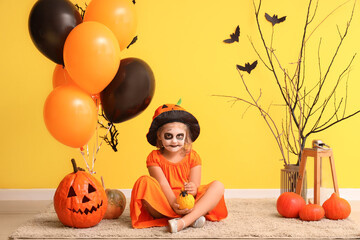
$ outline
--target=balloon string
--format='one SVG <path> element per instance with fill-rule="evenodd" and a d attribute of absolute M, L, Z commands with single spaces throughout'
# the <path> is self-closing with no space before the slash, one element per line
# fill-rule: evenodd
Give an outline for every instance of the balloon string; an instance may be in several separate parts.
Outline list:
<path fill-rule="evenodd" d="M 86 167 L 90 174 L 91 174 L 95 173 L 92 168 L 91 170 L 90 167 L 86 159 L 85 154 L 80 148 L 80 152 L 83 158 L 86 165 Z M 88 154 L 87 156 L 89 156 Z M 88 149 L 88 146 L 87 147 Z"/>
<path fill-rule="evenodd" d="M 81 153 L 83 157 L 88 170 L 90 174 L 95 174 L 94 168 L 96 159 L 96 155 L 98 151 L 94 152 L 96 151 L 94 150 L 98 148 L 98 131 L 99 127 L 97 124 L 95 134 L 95 141 L 93 146 L 92 155 L 92 165 L 91 170 L 88 162 L 90 160 L 90 156 L 88 144 L 87 147 L 87 159 L 86 161 L 85 155 L 81 150 Z M 97 102 L 97 99 L 96 100 Z"/>
<path fill-rule="evenodd" d="M 93 148 L 92 165 L 92 171 L 93 171 L 96 159 L 96 156 L 98 151 L 96 151 L 94 150 L 98 148 L 98 137 L 99 125 L 98 123 L 96 127 L 96 131 L 95 142 Z M 100 106 L 99 104 L 98 106 L 98 98 L 95 98 L 95 105 L 99 107 L 97 107 L 98 112 L 97 116 L 99 116 Z"/>
<path fill-rule="evenodd" d="M 98 149 L 98 133 L 99 125 L 97 125 L 96 130 L 96 140 L 95 140 L 96 142 L 94 143 L 93 150 L 92 166 L 93 170 L 94 168 L 95 163 L 96 159 L 96 156 L 98 151 L 95 151 L 95 149 Z"/>
<path fill-rule="evenodd" d="M 90 161 L 89 145 L 87 143 L 86 148 L 86 157 L 85 155 L 85 151 L 83 147 L 80 148 L 80 152 L 84 160 L 87 169 L 90 174 L 95 174 L 94 167 L 97 157 L 97 155 L 104 141 L 111 130 L 112 126 L 113 128 L 113 123 L 111 123 L 107 129 L 107 130 L 106 134 L 102 137 L 102 140 L 99 145 L 99 125 L 103 126 L 100 121 L 99 123 L 96 127 L 95 134 L 95 140 L 92 151 L 92 167 L 90 168 L 88 161 Z"/>
<path fill-rule="evenodd" d="M 90 159 L 89 147 L 87 143 L 86 148 L 86 155 L 85 157 L 84 148 L 80 148 L 80 152 L 84 160 L 87 169 L 90 174 L 95 174 L 94 167 L 96 159 L 96 154 L 98 151 L 98 149 L 95 153 L 95 149 L 97 148 L 98 139 L 98 125 L 96 128 L 96 144 L 95 142 L 93 146 L 92 157 L 92 167 L 89 166 L 88 162 Z"/>
<path fill-rule="evenodd" d="M 96 144 L 95 142 L 93 146 L 92 159 L 92 169 L 94 169 L 95 157 L 95 151 L 97 144 L 98 131 L 98 127 L 96 127 Z"/>
<path fill-rule="evenodd" d="M 100 149 L 103 142 L 102 140 L 99 145 L 97 144 L 98 143 L 98 134 L 98 130 L 96 130 L 96 138 L 97 138 L 96 140 L 97 143 L 96 143 L 97 149 L 96 147 L 96 152 L 95 150 L 95 146 L 94 144 L 94 149 L 93 149 L 95 152 L 93 154 L 93 158 L 92 165 L 94 169 L 94 165 L 97 158 L 97 155 Z M 110 130 L 112 126 L 112 124 L 111 124 L 108 129 L 107 133 L 105 134 L 105 138 L 106 137 Z M 97 173 L 92 170 L 91 171 L 91 172 L 92 173 Z"/>

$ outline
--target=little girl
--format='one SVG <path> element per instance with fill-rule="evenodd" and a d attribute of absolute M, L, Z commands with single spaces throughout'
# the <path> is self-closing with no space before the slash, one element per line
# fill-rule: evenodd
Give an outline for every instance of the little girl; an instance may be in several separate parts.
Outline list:
<path fill-rule="evenodd" d="M 164 226 L 168 225 L 170 232 L 175 233 L 189 226 L 196 227 L 203 227 L 205 223 L 205 219 L 212 221 L 218 221 L 227 217 L 227 210 L 223 196 L 224 192 L 224 187 L 222 183 L 218 181 L 214 181 L 206 185 L 200 185 L 201 179 L 201 160 L 198 154 L 191 148 L 193 143 L 197 138 L 200 132 L 200 128 L 197 120 L 194 116 L 178 105 L 168 104 L 159 107 L 155 112 L 147 137 L 148 142 L 159 149 L 151 152 L 147 158 L 147 166 L 150 176 L 141 176 L 133 186 L 130 205 L 130 212 L 133 228 L 144 228 L 156 226 Z M 180 209 L 176 201 L 177 196 L 180 194 L 181 189 L 185 189 L 187 193 L 193 195 L 195 199 L 195 206 L 191 209 Z"/>

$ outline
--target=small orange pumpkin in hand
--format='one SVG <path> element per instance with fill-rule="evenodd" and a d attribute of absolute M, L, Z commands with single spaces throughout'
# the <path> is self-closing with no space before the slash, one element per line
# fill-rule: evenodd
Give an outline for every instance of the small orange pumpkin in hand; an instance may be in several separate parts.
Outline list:
<path fill-rule="evenodd" d="M 195 203 L 195 199 L 194 199 L 193 195 L 189 194 L 184 190 L 182 190 L 177 198 L 177 203 L 179 204 L 179 208 L 182 209 L 191 209 L 193 208 Z"/>

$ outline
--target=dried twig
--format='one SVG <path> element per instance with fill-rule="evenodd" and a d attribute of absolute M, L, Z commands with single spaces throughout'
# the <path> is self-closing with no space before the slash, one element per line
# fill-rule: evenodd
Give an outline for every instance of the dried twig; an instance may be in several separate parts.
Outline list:
<path fill-rule="evenodd" d="M 251 45 L 260 60 L 271 73 L 278 88 L 285 106 L 285 112 L 284 117 L 281 121 L 281 133 L 269 113 L 271 110 L 265 110 L 260 106 L 261 88 L 259 98 L 255 99 L 250 91 L 242 74 L 239 72 L 244 87 L 250 98 L 249 100 L 232 96 L 214 95 L 218 96 L 232 98 L 236 101 L 241 101 L 249 105 L 249 107 L 256 107 L 267 124 L 275 138 L 285 164 L 290 164 L 290 153 L 295 154 L 298 160 L 296 164 L 300 163 L 302 150 L 304 149 L 307 138 L 312 134 L 323 131 L 343 121 L 360 113 L 360 109 L 356 110 L 352 113 L 347 115 L 346 111 L 348 95 L 348 86 L 349 72 L 356 55 L 355 53 L 350 61 L 339 74 L 335 83 L 329 90 L 329 86 L 324 87 L 335 81 L 330 81 L 330 72 L 335 71 L 334 66 L 335 60 L 339 58 L 339 53 L 342 45 L 349 32 L 350 26 L 353 18 L 356 0 L 354 2 L 353 8 L 345 28 L 342 32 L 338 26 L 339 41 L 335 48 L 329 62 L 323 72 L 321 54 L 321 37 L 318 45 L 317 56 L 319 79 L 312 87 L 307 88 L 305 84 L 312 84 L 307 82 L 306 56 L 308 40 L 312 37 L 314 32 L 333 14 L 341 7 L 350 2 L 350 0 L 341 4 L 332 11 L 309 32 L 309 27 L 314 21 L 318 8 L 318 1 L 313 9 L 313 0 L 309 0 L 305 19 L 305 23 L 303 27 L 300 47 L 295 69 L 292 74 L 278 58 L 275 52 L 273 38 L 276 29 L 273 25 L 269 45 L 265 40 L 259 18 L 260 14 L 262 1 L 260 0 L 257 6 L 253 0 L 255 18 L 258 31 L 265 54 L 262 55 L 256 47 L 250 36 L 248 38 Z M 339 101 L 337 101 L 337 90 L 345 76 L 347 76 L 345 96 L 341 96 Z M 332 111 L 329 107 L 332 100 L 334 101 L 334 107 Z M 283 79 L 279 78 L 283 74 Z M 269 107 L 273 105 L 272 102 Z"/>
<path fill-rule="evenodd" d="M 87 3 L 85 3 L 85 9 L 80 6 L 77 4 L 75 4 L 75 8 L 76 7 L 79 12 L 80 10 L 80 14 L 82 18 L 83 19 L 84 19 L 85 11 L 86 13 Z"/>

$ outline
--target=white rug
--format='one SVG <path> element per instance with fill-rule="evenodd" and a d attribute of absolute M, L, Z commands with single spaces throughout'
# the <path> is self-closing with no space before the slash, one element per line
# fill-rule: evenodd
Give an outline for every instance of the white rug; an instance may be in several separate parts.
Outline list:
<path fill-rule="evenodd" d="M 325 219 L 315 222 L 307 222 L 296 219 L 288 219 L 280 217 L 276 211 L 276 199 L 226 199 L 229 215 L 225 220 L 218 222 L 209 222 L 208 220 L 203 228 L 197 229 L 190 227 L 178 233 L 174 234 L 168 233 L 166 227 L 157 227 L 145 229 L 132 229 L 131 224 L 128 205 L 121 217 L 115 220 L 103 220 L 95 227 L 84 229 L 76 229 L 63 226 L 59 221 L 52 206 L 42 213 L 38 214 L 31 220 L 26 223 L 9 236 L 12 239 L 83 239 L 90 238 L 94 239 L 115 238 L 208 238 L 212 239 L 217 238 L 311 238 L 315 239 L 324 238 L 360 238 L 360 227 L 351 218 L 351 214 L 348 219 L 336 221 Z"/>

